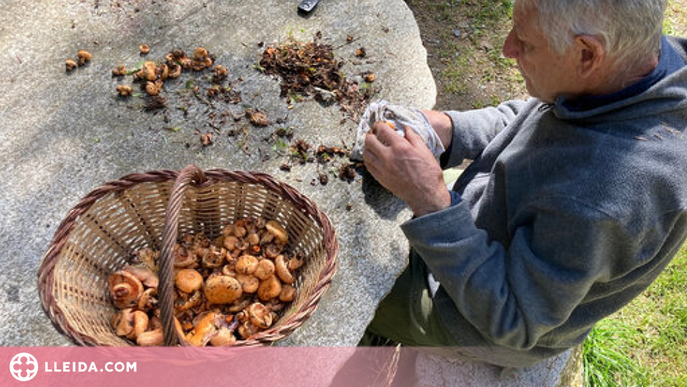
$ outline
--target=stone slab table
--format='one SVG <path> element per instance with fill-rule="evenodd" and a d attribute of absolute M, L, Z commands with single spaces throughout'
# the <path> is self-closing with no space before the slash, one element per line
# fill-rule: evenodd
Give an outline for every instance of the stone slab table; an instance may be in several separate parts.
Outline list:
<path fill-rule="evenodd" d="M 317 31 L 322 32 L 322 42 L 333 46 L 336 57 L 345 61 L 342 71 L 352 79 L 369 70 L 376 74 L 376 97 L 421 108 L 433 107 L 436 91 L 413 15 L 403 1 L 325 1 L 307 18 L 296 14 L 297 1 L 272 0 L 250 1 L 198 1 L 86 0 L 25 2 L 9 0 L 0 5 L 0 89 L 0 158 L 4 171 L 0 184 L 2 267 L 0 285 L 0 346 L 43 345 L 66 345 L 69 341 L 54 329 L 40 308 L 36 288 L 37 267 L 60 221 L 79 199 L 103 183 L 131 173 L 163 169 L 180 169 L 193 162 L 204 169 L 216 168 L 265 172 L 291 185 L 312 199 L 331 219 L 339 237 L 338 273 L 319 307 L 306 324 L 282 343 L 286 345 L 331 346 L 353 346 L 358 342 L 378 303 L 403 268 L 409 247 L 397 225 L 411 216 L 401 202 L 359 174 L 353 182 L 342 181 L 321 167 L 331 177 L 328 185 L 319 185 L 316 163 L 295 164 L 290 172 L 280 171 L 280 165 L 288 160 L 285 149 L 276 149 L 275 142 L 264 141 L 279 127 L 293 127 L 295 141 L 301 138 L 314 145 L 340 146 L 353 143 L 356 123 L 340 112 L 337 104 L 325 106 L 313 100 L 296 103 L 290 110 L 276 79 L 255 69 L 264 44 L 283 42 L 290 38 L 310 42 Z M 228 109 L 239 117 L 247 107 L 265 112 L 272 124 L 264 128 L 253 127 L 244 119 L 226 122 L 214 135 L 214 145 L 202 147 L 197 133 L 211 132 L 205 104 L 179 99 L 173 90 L 183 90 L 190 79 L 194 85 L 209 73 L 185 75 L 165 86 L 169 108 L 150 112 L 143 111 L 143 98 L 118 99 L 114 85 L 131 83 L 131 76 L 121 80 L 110 74 L 119 63 L 131 68 L 143 59 L 157 60 L 176 47 L 190 52 L 202 45 L 229 71 L 228 82 L 241 92 L 241 104 L 217 104 L 217 110 Z M 78 49 L 86 49 L 94 55 L 92 62 L 66 74 L 64 60 L 75 56 Z M 149 44 L 150 52 L 144 57 L 139 52 L 139 44 Z M 354 56 L 359 46 L 367 49 L 365 59 Z M 334 168 L 343 160 L 336 160 L 325 168 Z"/>

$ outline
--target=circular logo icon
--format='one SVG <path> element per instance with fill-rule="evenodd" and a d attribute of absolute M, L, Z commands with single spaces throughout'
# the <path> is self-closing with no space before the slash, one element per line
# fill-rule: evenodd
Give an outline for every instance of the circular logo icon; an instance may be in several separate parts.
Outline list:
<path fill-rule="evenodd" d="M 30 380 L 34 378 L 38 372 L 38 363 L 35 357 L 28 353 L 19 353 L 13 357 L 11 361 L 9 366 L 10 372 L 15 379 L 22 382 Z"/>

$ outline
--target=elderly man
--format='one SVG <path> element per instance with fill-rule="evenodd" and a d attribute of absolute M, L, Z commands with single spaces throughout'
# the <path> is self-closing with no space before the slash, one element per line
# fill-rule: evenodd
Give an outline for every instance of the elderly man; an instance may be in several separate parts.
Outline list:
<path fill-rule="evenodd" d="M 413 346 L 446 346 L 461 355 L 508 367 L 526 367 L 581 343 L 596 322 L 630 302 L 654 280 L 677 252 L 687 233 L 687 93 L 687 42 L 662 36 L 661 29 L 667 0 L 517 0 L 514 6 L 513 27 L 504 44 L 503 55 L 516 60 L 532 99 L 506 102 L 496 107 L 464 112 L 425 112 L 446 150 L 438 163 L 420 137 L 410 128 L 400 137 L 387 125 L 378 121 L 365 139 L 364 164 L 378 182 L 405 201 L 416 216 L 401 226 L 412 247 L 409 266 L 380 305 L 367 332 Z M 459 165 L 465 158 L 474 160 L 449 191 L 444 184 L 441 169 Z"/>

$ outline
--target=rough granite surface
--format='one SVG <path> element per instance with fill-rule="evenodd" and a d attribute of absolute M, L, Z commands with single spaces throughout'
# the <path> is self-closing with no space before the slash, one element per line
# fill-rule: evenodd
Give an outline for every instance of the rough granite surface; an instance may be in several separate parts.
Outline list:
<path fill-rule="evenodd" d="M 369 70 L 376 74 L 377 97 L 426 109 L 434 105 L 436 91 L 414 17 L 403 1 L 324 1 L 309 18 L 296 14 L 297 1 L 267 0 L 254 2 L 173 0 L 164 2 L 135 0 L 106 1 L 88 0 L 23 2 L 9 0 L 0 5 L 0 89 L 0 161 L 5 168 L 0 184 L 0 220 L 3 269 L 0 273 L 0 318 L 7 323 L 0 325 L 0 346 L 66 345 L 70 342 L 53 328 L 40 307 L 36 286 L 37 268 L 59 223 L 80 198 L 103 183 L 131 173 L 163 169 L 179 169 L 193 162 L 204 169 L 263 171 L 295 187 L 314 201 L 331 218 L 339 237 L 338 273 L 319 307 L 306 324 L 285 341 L 284 345 L 355 346 L 378 303 L 402 269 L 409 248 L 398 225 L 410 216 L 404 205 L 368 177 L 359 175 L 349 184 L 330 174 L 328 185 L 310 185 L 318 176 L 316 164 L 294 165 L 290 174 L 278 168 L 288 157 L 263 140 L 280 127 L 293 127 L 295 139 L 338 147 L 354 142 L 355 121 L 339 122 L 345 117 L 336 104 L 326 107 L 312 100 L 297 103 L 291 110 L 280 94 L 279 81 L 254 69 L 263 49 L 257 43 L 279 43 L 291 37 L 308 42 L 321 30 L 323 42 L 333 46 L 336 57 L 345 61 L 342 71 L 352 79 Z M 189 103 L 185 118 L 173 92 L 166 91 L 170 107 L 165 111 L 143 112 L 143 98 L 117 98 L 114 86 L 131 83 L 131 76 L 122 80 L 111 76 L 111 70 L 121 63 L 130 68 L 142 60 L 159 60 L 175 47 L 190 51 L 204 45 L 229 72 L 229 81 L 241 94 L 243 103 L 227 106 L 238 116 L 247 108 L 260 109 L 273 123 L 265 128 L 252 127 L 245 119 L 225 124 L 211 146 L 202 147 L 195 131 L 208 132 L 205 104 Z M 86 49 L 94 55 L 92 62 L 66 74 L 64 60 L 75 56 L 78 49 Z M 183 91 L 185 82 L 202 76 L 185 74 L 164 89 Z M 364 46 L 368 55 L 361 59 L 355 57 L 356 48 Z M 144 58 L 137 48 L 144 43 L 152 48 Z M 227 136 L 232 125 L 237 132 L 246 131 L 247 135 Z M 347 44 L 348 34 L 356 39 Z"/>

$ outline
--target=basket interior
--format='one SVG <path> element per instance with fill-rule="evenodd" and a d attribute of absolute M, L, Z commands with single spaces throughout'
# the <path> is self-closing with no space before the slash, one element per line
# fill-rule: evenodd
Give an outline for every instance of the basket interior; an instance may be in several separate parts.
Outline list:
<path fill-rule="evenodd" d="M 160 250 L 167 206 L 173 181 L 158 183 L 149 182 L 137 184 L 119 193 L 109 193 L 98 200 L 76 220 L 67 240 L 56 261 L 54 271 L 53 296 L 65 319 L 72 329 L 92 339 L 92 344 L 114 346 L 127 346 L 135 344 L 114 334 L 110 321 L 117 312 L 108 295 L 107 276 L 130 261 L 134 252 L 145 247 Z M 217 181 L 200 187 L 190 186 L 186 189 L 178 226 L 179 234 L 203 232 L 212 239 L 220 235 L 224 225 L 248 216 L 259 216 L 269 220 L 275 220 L 285 228 L 289 235 L 288 248 L 295 253 L 302 253 L 306 258 L 296 283 L 297 294 L 276 325 L 254 337 L 259 340 L 289 322 L 289 318 L 300 309 L 317 283 L 320 273 L 325 265 L 327 256 L 322 229 L 313 216 L 300 209 L 290 201 L 258 184 L 250 184 L 233 181 Z"/>

